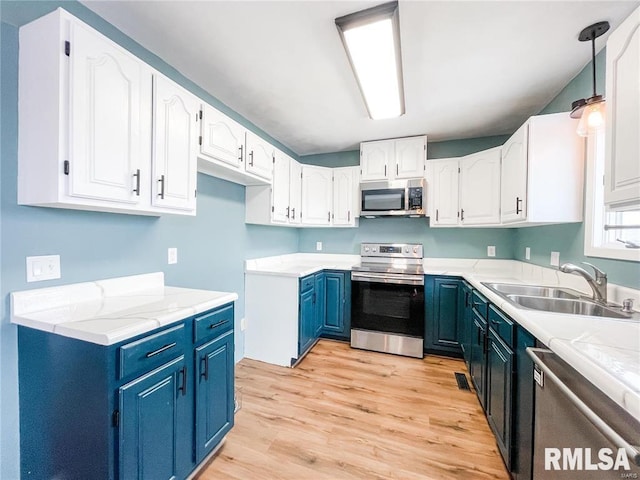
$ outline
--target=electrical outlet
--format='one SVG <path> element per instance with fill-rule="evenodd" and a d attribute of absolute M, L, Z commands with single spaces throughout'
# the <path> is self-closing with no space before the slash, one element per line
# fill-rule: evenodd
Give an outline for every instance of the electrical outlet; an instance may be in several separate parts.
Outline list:
<path fill-rule="evenodd" d="M 48 256 L 36 256 L 26 257 L 26 272 L 27 282 L 34 282 L 53 279 L 57 279 L 61 278 L 60 257 L 59 255 L 50 255 Z"/>
<path fill-rule="evenodd" d="M 240 327 L 241 331 L 245 331 L 246 329 L 246 319 L 244 318 L 242 318 L 240 322 Z"/>
<path fill-rule="evenodd" d="M 530 247 L 526 247 L 525 250 L 525 259 L 530 261 L 531 251 Z"/>
<path fill-rule="evenodd" d="M 552 251 L 550 257 L 550 265 L 552 266 L 559 267 L 560 261 L 560 256 L 559 252 L 556 252 Z"/>
<path fill-rule="evenodd" d="M 322 242 L 318 241 L 317 243 L 316 241 L 316 251 L 322 251 L 323 246 Z"/>
<path fill-rule="evenodd" d="M 175 247 L 172 247 L 168 248 L 168 264 L 177 264 L 178 262 L 178 255 L 177 248 Z"/>
<path fill-rule="evenodd" d="M 488 246 L 487 249 L 487 256 L 490 257 L 495 257 L 496 253 L 496 247 L 494 246 Z"/>

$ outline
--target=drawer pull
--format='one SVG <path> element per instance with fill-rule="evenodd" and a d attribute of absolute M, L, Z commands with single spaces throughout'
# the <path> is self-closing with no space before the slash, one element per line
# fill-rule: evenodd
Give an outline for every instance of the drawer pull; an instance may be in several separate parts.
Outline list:
<path fill-rule="evenodd" d="M 187 392 L 187 367 L 185 366 L 179 371 L 182 375 L 182 383 L 180 387 L 178 389 L 179 393 L 181 391 L 183 396 L 186 396 Z"/>
<path fill-rule="evenodd" d="M 492 319 L 493 320 L 490 320 L 493 325 L 498 325 L 500 322 L 497 321 Z"/>
<path fill-rule="evenodd" d="M 201 366 L 203 361 L 204 363 L 204 370 L 205 371 L 201 372 L 200 377 L 204 377 L 205 381 L 208 381 L 209 373 L 209 365 L 208 356 L 206 356 L 201 358 Z"/>
<path fill-rule="evenodd" d="M 176 342 L 172 342 L 174 343 L 167 344 L 160 348 L 154 351 L 148 352 L 145 356 L 146 358 L 150 358 L 157 355 L 162 353 L 176 346 L 177 344 Z"/>
<path fill-rule="evenodd" d="M 218 327 L 227 323 L 230 320 L 226 319 L 224 320 L 223 320 L 214 324 L 212 324 L 207 328 L 211 329 L 214 329 Z"/>

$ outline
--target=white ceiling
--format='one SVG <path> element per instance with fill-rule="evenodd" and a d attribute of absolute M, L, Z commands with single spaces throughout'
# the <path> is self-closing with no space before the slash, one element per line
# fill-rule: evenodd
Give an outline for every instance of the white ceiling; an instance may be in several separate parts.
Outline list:
<path fill-rule="evenodd" d="M 374 121 L 369 119 L 334 23 L 335 18 L 385 1 L 114 1 L 82 0 L 85 5 L 171 65 L 215 97 L 300 155 L 357 149 L 360 141 L 427 133 L 430 142 L 511 133 L 529 116 L 538 112 L 590 61 L 590 44 L 577 41 L 579 30 L 597 21 L 608 20 L 614 29 L 640 2 L 634 1 L 400 1 L 400 22 L 406 108 L 406 114 L 400 118 Z M 605 35 L 596 42 L 598 50 L 604 45 Z"/>

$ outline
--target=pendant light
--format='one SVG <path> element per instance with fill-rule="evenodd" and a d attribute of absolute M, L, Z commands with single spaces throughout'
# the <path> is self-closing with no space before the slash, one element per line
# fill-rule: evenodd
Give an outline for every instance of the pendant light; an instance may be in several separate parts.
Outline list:
<path fill-rule="evenodd" d="M 593 93 L 591 97 L 577 100 L 572 103 L 572 110 L 570 114 L 571 118 L 580 118 L 577 130 L 578 135 L 583 136 L 587 136 L 589 132 L 600 129 L 604 124 L 604 114 L 605 100 L 603 96 L 597 94 L 596 85 L 595 39 L 599 37 L 608 31 L 610 27 L 609 22 L 603 21 L 589 26 L 583 29 L 580 33 L 578 38 L 580 42 L 591 41 L 592 45 L 592 65 Z"/>

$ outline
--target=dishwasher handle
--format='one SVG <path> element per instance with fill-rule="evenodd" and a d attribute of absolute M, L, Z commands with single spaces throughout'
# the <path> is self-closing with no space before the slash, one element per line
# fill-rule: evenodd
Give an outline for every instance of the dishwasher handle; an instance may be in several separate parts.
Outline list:
<path fill-rule="evenodd" d="M 617 432 L 613 429 L 576 395 L 551 369 L 536 353 L 550 354 L 554 354 L 551 350 L 528 347 L 526 351 L 529 356 L 540 369 L 548 379 L 552 381 L 567 398 L 586 418 L 590 423 L 604 435 L 607 439 L 620 448 L 624 448 L 628 455 L 636 465 L 640 466 L 640 451 L 637 446 L 633 446 L 628 442 Z"/>

